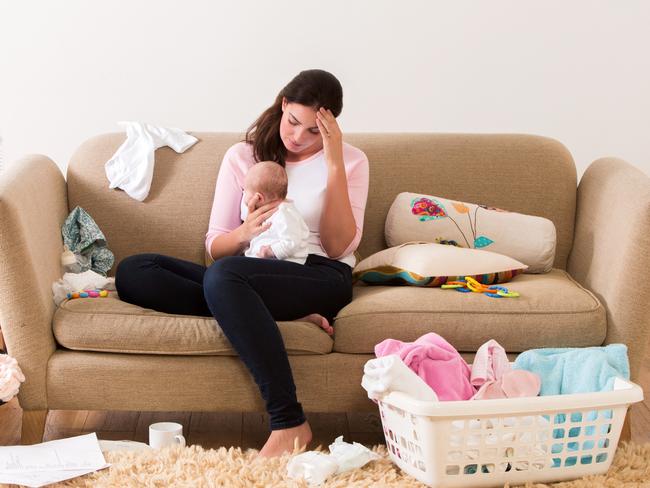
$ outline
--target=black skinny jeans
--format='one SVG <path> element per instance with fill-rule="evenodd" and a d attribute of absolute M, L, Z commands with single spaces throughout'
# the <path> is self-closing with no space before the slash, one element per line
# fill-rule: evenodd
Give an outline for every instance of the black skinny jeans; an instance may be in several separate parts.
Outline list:
<path fill-rule="evenodd" d="M 237 256 L 223 257 L 208 267 L 160 254 L 138 254 L 120 261 L 116 271 L 115 284 L 121 300 L 144 307 L 171 314 L 213 316 L 253 376 L 265 401 L 272 430 L 294 427 L 306 421 L 301 405 L 297 400 L 295 386 L 286 351 L 276 321 L 291 321 L 313 313 L 319 313 L 331 321 L 342 307 L 352 300 L 352 282 L 350 265 L 310 253 L 304 265 L 288 261 Z"/>

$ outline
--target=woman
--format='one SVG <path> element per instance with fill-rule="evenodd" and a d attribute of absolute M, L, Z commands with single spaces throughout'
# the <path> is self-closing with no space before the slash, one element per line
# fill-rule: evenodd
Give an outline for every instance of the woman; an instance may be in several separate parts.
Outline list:
<path fill-rule="evenodd" d="M 295 438 L 301 446 L 310 443 L 311 431 L 298 401 L 287 354 L 275 320 L 290 321 L 313 314 L 319 314 L 331 321 L 341 308 L 352 300 L 351 270 L 355 263 L 353 253 L 360 241 L 368 189 L 368 160 L 362 151 L 342 141 L 342 135 L 336 120 L 342 109 L 342 87 L 331 73 L 320 70 L 307 70 L 300 73 L 280 92 L 275 101 L 248 129 L 245 140 L 232 146 L 226 153 L 219 171 L 205 248 L 215 261 L 209 268 L 167 256 L 144 254 L 128 257 L 119 264 L 116 274 L 116 287 L 122 300 L 169 313 L 202 315 L 214 317 L 255 379 L 270 415 L 271 435 L 259 453 L 263 456 L 276 456 L 293 449 Z M 268 228 L 266 222 L 280 202 L 273 202 L 257 208 L 253 199 L 245 209 L 242 203 L 243 179 L 248 169 L 257 162 L 271 160 L 285 167 L 289 182 L 288 193 L 310 229 L 309 254 L 305 263 L 242 256 L 252 238 Z"/>

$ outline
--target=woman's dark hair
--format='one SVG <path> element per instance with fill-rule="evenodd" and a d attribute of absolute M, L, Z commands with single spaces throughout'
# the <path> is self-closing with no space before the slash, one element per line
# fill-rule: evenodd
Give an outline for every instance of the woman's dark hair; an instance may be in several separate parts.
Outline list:
<path fill-rule="evenodd" d="M 278 94 L 273 105 L 263 112 L 258 118 L 248 129 L 246 133 L 245 141 L 253 145 L 256 162 L 268 160 L 276 161 L 284 167 L 287 151 L 280 137 L 279 128 L 282 115 L 282 101 L 285 97 L 288 102 L 301 104 L 317 110 L 321 107 L 328 108 L 336 118 L 342 112 L 342 86 L 336 77 L 327 71 L 316 69 L 302 71 L 289 82 Z"/>

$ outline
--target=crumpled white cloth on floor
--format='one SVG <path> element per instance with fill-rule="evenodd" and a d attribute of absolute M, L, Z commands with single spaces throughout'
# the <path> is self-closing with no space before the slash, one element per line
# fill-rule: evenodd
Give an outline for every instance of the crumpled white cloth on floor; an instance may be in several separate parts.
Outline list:
<path fill-rule="evenodd" d="M 293 479 L 303 479 L 311 485 L 320 485 L 337 472 L 338 468 L 338 463 L 328 454 L 316 451 L 308 451 L 295 456 L 288 462 L 287 469 L 288 476 Z"/>
<path fill-rule="evenodd" d="M 316 451 L 310 451 L 296 455 L 289 462 L 287 466 L 288 476 L 293 479 L 304 479 L 311 485 L 318 485 L 324 482 L 328 477 L 361 467 L 371 461 L 380 459 L 380 456 L 361 444 L 355 442 L 351 444 L 343 441 L 343 436 L 339 436 L 329 447 L 330 455 Z"/>
<path fill-rule="evenodd" d="M 147 196 L 150 190 L 154 169 L 154 151 L 162 146 L 168 146 L 178 153 L 182 153 L 196 143 L 198 139 L 177 128 L 164 128 L 145 123 L 133 121 L 117 122 L 126 128 L 127 138 L 105 165 L 105 170 L 109 183 L 109 188 L 121 188 L 131 197 L 142 202 Z"/>
<path fill-rule="evenodd" d="M 336 475 L 350 470 L 359 468 L 371 461 L 380 459 L 379 455 L 373 452 L 362 444 L 355 442 L 351 444 L 343 441 L 343 436 L 338 436 L 333 443 L 329 445 L 331 456 L 335 459 L 338 464 Z"/>
<path fill-rule="evenodd" d="M 58 306 L 67 298 L 67 294 L 80 291 L 87 289 L 103 289 L 109 291 L 115 291 L 115 282 L 114 278 L 107 278 L 91 270 L 88 270 L 82 273 L 65 273 L 62 278 L 52 284 L 53 298 L 56 305 Z"/>
<path fill-rule="evenodd" d="M 425 381 L 406 365 L 398 355 L 392 354 L 367 361 L 364 367 L 364 374 L 362 378 L 362 387 L 367 391 L 369 399 L 377 400 L 393 391 L 398 391 L 409 395 L 416 400 L 427 401 L 438 401 L 438 397 L 434 391 Z"/>

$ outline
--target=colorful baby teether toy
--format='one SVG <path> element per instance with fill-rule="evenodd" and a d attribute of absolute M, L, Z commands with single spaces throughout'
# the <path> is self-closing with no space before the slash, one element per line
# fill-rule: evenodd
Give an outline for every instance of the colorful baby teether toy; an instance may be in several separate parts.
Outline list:
<path fill-rule="evenodd" d="M 486 285 L 482 284 L 472 277 L 463 277 L 464 281 L 450 281 L 440 287 L 443 289 L 454 289 L 459 292 L 467 293 L 472 292 L 479 293 L 483 293 L 487 296 L 493 298 L 513 298 L 521 296 L 518 292 L 512 291 L 505 287 L 498 285 Z"/>
<path fill-rule="evenodd" d="M 68 299 L 85 298 L 95 298 L 100 297 L 104 298 L 108 296 L 108 291 L 99 289 L 88 289 L 86 290 L 80 291 L 66 294 Z"/>

